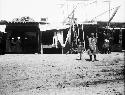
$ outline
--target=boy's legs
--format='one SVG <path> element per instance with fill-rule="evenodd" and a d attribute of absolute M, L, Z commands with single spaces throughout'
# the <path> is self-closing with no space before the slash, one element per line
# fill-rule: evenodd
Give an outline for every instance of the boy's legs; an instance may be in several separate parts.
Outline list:
<path fill-rule="evenodd" d="M 92 61 L 92 58 L 93 50 L 90 50 L 90 52 L 91 52 L 89 56 L 90 56 L 90 61 Z"/>
<path fill-rule="evenodd" d="M 80 51 L 80 61 L 82 57 L 82 53 Z"/>

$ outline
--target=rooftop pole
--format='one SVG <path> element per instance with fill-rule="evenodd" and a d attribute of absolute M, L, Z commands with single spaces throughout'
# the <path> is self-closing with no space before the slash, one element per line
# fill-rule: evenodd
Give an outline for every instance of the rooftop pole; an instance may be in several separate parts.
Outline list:
<path fill-rule="evenodd" d="M 109 21 L 110 19 L 110 0 L 108 1 L 109 3 Z M 108 24 L 109 28 L 110 26 L 110 21 Z"/>
<path fill-rule="evenodd" d="M 109 14 L 109 21 L 110 19 L 110 2 L 112 1 L 108 0 L 103 2 L 108 2 Z M 108 21 L 107 26 L 110 27 L 110 22 L 109 23 Z"/>

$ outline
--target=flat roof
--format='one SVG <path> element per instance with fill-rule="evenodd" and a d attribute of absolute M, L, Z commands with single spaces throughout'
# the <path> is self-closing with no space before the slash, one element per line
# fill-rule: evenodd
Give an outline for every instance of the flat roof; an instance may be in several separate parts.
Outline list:
<path fill-rule="evenodd" d="M 5 22 L 0 22 L 0 26 L 1 25 L 14 24 L 48 24 L 48 22 L 44 22 L 40 21 L 42 22 L 29 21 L 7 21 Z"/>

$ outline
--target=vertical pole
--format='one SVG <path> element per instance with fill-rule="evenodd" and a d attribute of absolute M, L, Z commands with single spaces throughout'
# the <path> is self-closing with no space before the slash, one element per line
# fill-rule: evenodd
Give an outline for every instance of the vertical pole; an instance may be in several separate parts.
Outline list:
<path fill-rule="evenodd" d="M 97 26 L 96 24 L 96 48 L 97 54 L 99 52 L 98 47 L 98 43 L 97 45 L 98 41 L 98 33 L 97 35 L 98 31 Z"/>
<path fill-rule="evenodd" d="M 122 45 L 122 29 L 120 28 L 119 40 L 120 45 Z"/>
<path fill-rule="evenodd" d="M 64 43 L 63 38 L 63 34 L 64 30 L 62 30 L 62 55 L 63 53 L 63 41 Z"/>
<path fill-rule="evenodd" d="M 41 54 L 41 32 L 40 29 L 38 29 L 38 54 Z M 39 27 L 38 27 L 39 28 Z"/>
<path fill-rule="evenodd" d="M 109 23 L 110 19 L 110 0 L 106 1 L 103 2 L 108 2 L 108 6 L 109 10 L 108 8 L 109 12 L 109 20 L 107 24 L 108 27 L 110 27 L 110 21 Z"/>
<path fill-rule="evenodd" d="M 43 45 L 41 39 L 42 41 L 42 31 L 39 31 L 39 36 L 40 42 L 39 46 L 40 44 L 39 49 L 40 47 L 40 53 L 43 54 Z"/>
<path fill-rule="evenodd" d="M 109 1 L 109 21 L 110 19 L 110 0 Z M 108 26 L 110 27 L 110 21 Z"/>
<path fill-rule="evenodd" d="M 77 39 L 79 36 L 79 27 L 78 30 L 78 36 Z"/>
<path fill-rule="evenodd" d="M 72 26 L 73 25 L 70 25 L 69 36 L 69 42 L 71 45 L 71 32 L 72 28 L 71 30 Z"/>
<path fill-rule="evenodd" d="M 84 47 L 84 48 L 86 52 L 85 45 L 85 41 L 84 32 L 83 27 L 84 29 L 83 23 L 82 25 L 83 35 Z"/>
<path fill-rule="evenodd" d="M 38 45 L 37 49 L 38 48 L 37 50 L 39 51 L 37 51 L 39 55 L 40 51 L 40 42 L 39 44 L 40 40 L 39 38 L 40 34 L 39 36 L 39 30 L 37 30 L 37 33 Z"/>
<path fill-rule="evenodd" d="M 78 30 L 76 31 L 75 32 L 75 44 L 77 45 L 78 44 L 77 39 L 78 41 L 78 36 L 79 26 L 77 26 Z"/>

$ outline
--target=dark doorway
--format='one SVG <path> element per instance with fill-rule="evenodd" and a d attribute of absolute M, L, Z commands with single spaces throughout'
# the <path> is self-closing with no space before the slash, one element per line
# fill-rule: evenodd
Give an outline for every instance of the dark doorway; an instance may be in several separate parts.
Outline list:
<path fill-rule="evenodd" d="M 7 32 L 6 43 L 6 53 L 40 53 L 41 46 L 40 43 L 40 31 L 38 25 L 39 24 L 34 22 L 30 23 L 31 22 L 25 23 L 21 22 L 19 23 L 15 23 L 11 22 L 13 23 L 8 23 L 5 30 Z"/>
<path fill-rule="evenodd" d="M 122 49 L 125 50 L 125 43 L 124 45 L 125 41 L 125 29 L 122 29 Z"/>

